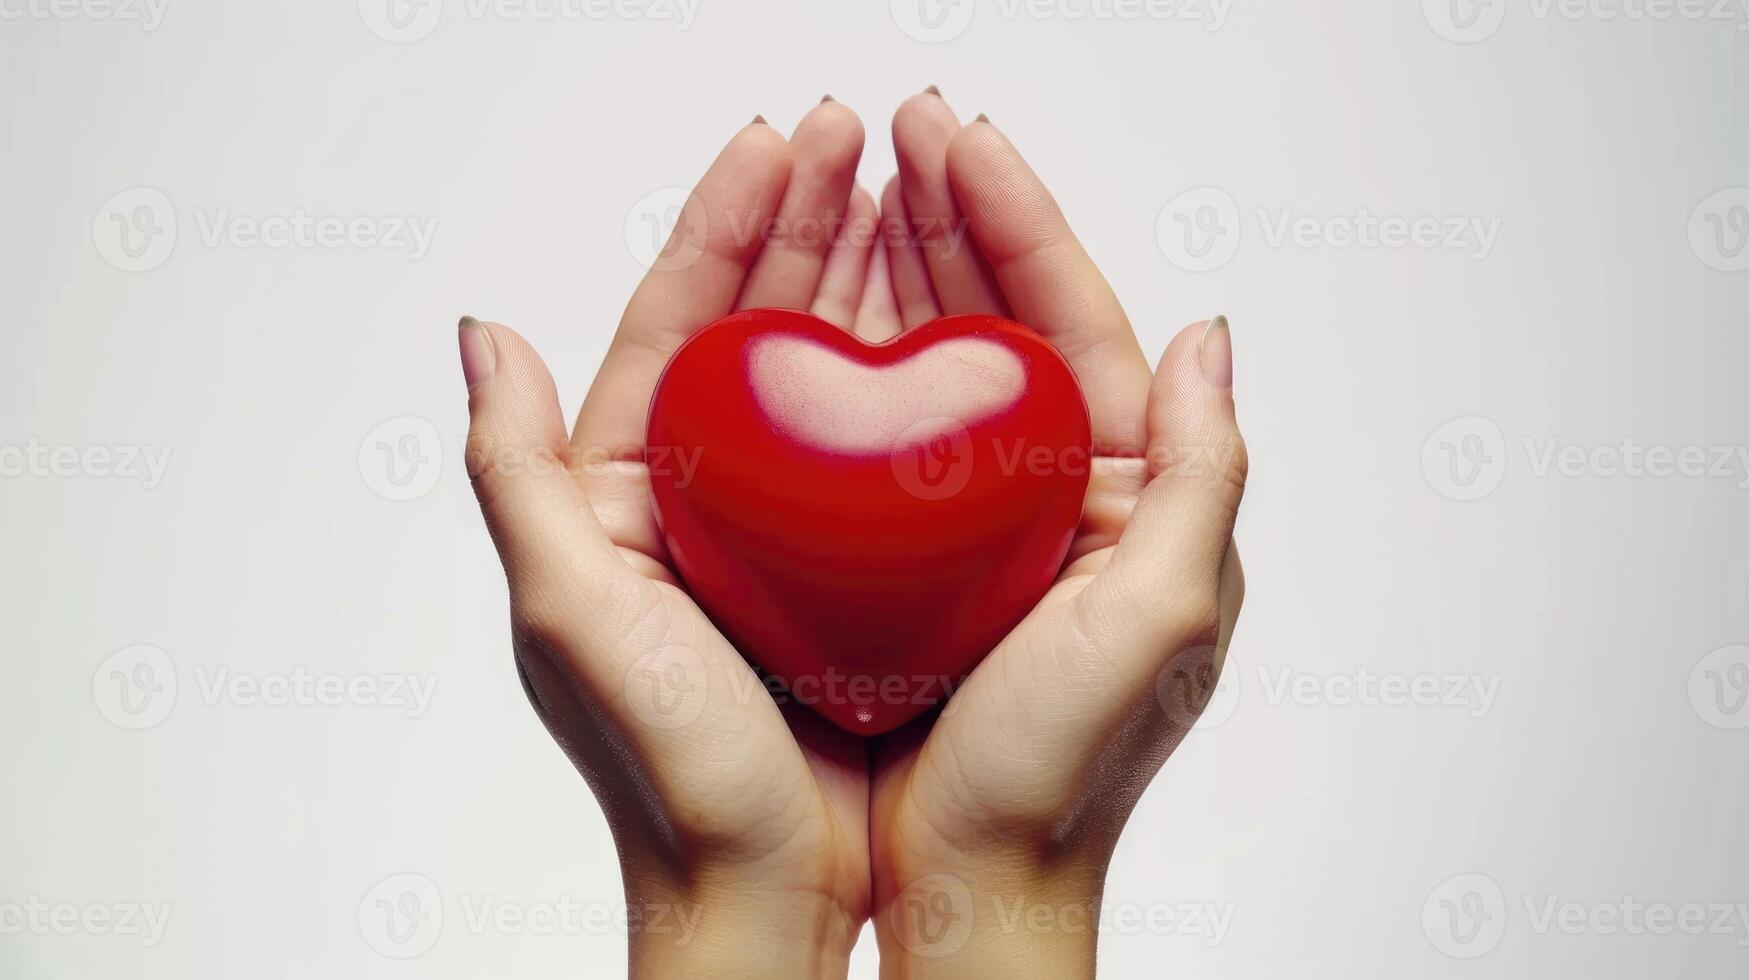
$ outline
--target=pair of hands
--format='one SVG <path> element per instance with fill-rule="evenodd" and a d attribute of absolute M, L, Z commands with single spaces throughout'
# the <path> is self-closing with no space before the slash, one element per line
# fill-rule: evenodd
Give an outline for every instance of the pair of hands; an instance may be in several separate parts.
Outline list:
<path fill-rule="evenodd" d="M 1247 466 L 1233 411 L 1231 346 L 1224 317 L 1184 329 L 1152 374 L 1116 297 L 1075 237 L 1048 191 L 1002 134 L 983 118 L 965 127 L 934 89 L 906 100 L 892 120 L 899 172 L 877 203 L 853 182 L 864 134 L 856 114 L 828 99 L 808 113 L 788 140 L 760 119 L 735 134 L 697 186 L 666 254 L 690 248 L 683 261 L 659 261 L 634 293 L 569 438 L 550 373 L 526 341 L 505 326 L 464 319 L 459 344 L 470 397 L 469 471 L 509 580 L 516 661 L 535 710 L 593 788 L 616 839 L 631 916 L 633 976 L 841 977 L 862 924 L 874 918 L 885 976 L 1092 976 L 1104 873 L 1127 815 L 1212 693 L 1244 589 L 1231 535 Z M 963 683 L 945 710 L 873 740 L 851 736 L 794 704 L 777 704 L 674 576 L 653 513 L 642 439 L 652 389 L 671 352 L 691 333 L 736 309 L 806 308 L 874 343 L 941 315 L 978 312 L 1009 316 L 1043 333 L 1073 364 L 1089 402 L 1096 458 L 1081 522 L 1059 578 L 1034 610 Z M 684 726 L 668 726 L 648 707 L 676 668 L 698 698 Z M 661 652 L 679 647 L 695 653 L 678 666 Z"/>

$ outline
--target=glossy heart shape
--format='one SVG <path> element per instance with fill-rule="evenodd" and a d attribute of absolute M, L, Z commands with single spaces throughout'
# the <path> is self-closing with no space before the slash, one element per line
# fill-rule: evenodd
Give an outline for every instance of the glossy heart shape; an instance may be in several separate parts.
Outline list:
<path fill-rule="evenodd" d="M 876 346 L 805 312 L 766 309 L 736 313 L 696 333 L 675 352 L 656 387 L 649 413 L 646 451 L 658 519 L 673 562 L 693 597 L 742 653 L 782 683 L 775 689 L 854 733 L 875 734 L 894 729 L 940 701 L 1030 611 L 1058 574 L 1081 513 L 1090 465 L 1090 427 L 1085 401 L 1068 362 L 1041 336 L 1011 321 L 976 314 L 938 319 Z"/>

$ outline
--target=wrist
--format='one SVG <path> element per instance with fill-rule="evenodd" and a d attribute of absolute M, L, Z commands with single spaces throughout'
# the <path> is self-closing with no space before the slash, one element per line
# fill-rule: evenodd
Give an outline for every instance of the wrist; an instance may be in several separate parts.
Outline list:
<path fill-rule="evenodd" d="M 894 883 L 894 891 L 875 909 L 884 978 L 1001 978 L 1005 980 L 1034 977 L 1071 978 L 1094 976 L 1105 871 L 1105 862 L 1080 858 L 1057 861 L 1015 860 L 945 864 Z"/>
<path fill-rule="evenodd" d="M 763 884 L 725 874 L 693 876 L 684 881 L 627 876 L 629 973 L 633 980 L 685 977 L 815 980 L 846 977 L 850 950 L 862 924 L 847 913 L 836 897 L 816 891 Z"/>

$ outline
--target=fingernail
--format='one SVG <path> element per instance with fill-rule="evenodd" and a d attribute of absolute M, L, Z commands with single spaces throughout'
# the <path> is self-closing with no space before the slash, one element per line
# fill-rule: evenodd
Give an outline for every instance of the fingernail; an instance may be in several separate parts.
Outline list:
<path fill-rule="evenodd" d="M 1233 382 L 1232 348 L 1228 319 L 1223 315 L 1218 315 L 1207 324 L 1200 342 L 1200 362 L 1205 379 L 1211 386 L 1221 389 L 1230 389 Z"/>
<path fill-rule="evenodd" d="M 927 93 L 938 97 L 942 97 L 941 91 L 937 85 L 931 84 L 923 91 Z"/>
<path fill-rule="evenodd" d="M 829 94 L 825 94 L 820 101 L 821 105 L 822 104 L 836 101 L 834 97 Z"/>
<path fill-rule="evenodd" d="M 466 386 L 470 392 L 479 384 L 491 377 L 495 368 L 495 354 L 490 336 L 481 324 L 472 316 L 463 316 L 459 323 L 459 338 L 460 358 Z"/>
<path fill-rule="evenodd" d="M 751 124 L 754 125 L 768 125 L 767 121 L 763 115 L 759 114 L 754 117 Z"/>
<path fill-rule="evenodd" d="M 974 122 L 991 123 L 989 118 L 985 113 L 980 113 L 975 118 Z"/>

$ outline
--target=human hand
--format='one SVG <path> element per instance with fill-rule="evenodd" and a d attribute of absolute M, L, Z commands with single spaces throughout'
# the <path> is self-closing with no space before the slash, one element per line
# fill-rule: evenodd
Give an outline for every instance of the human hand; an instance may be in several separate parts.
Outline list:
<path fill-rule="evenodd" d="M 1088 397 L 1096 458 L 1080 526 L 1057 582 L 1032 613 L 968 677 L 945 710 L 882 739 L 876 753 L 870 820 L 876 922 L 885 976 L 1092 976 L 1103 878 L 1117 837 L 1140 795 L 1200 712 L 1214 686 L 1242 597 L 1243 577 L 1230 539 L 1248 465 L 1233 413 L 1231 347 L 1225 318 L 1190 326 L 1173 339 L 1152 377 L 1123 310 L 1040 181 L 997 128 L 981 120 L 963 128 L 936 93 L 908 99 L 893 121 L 901 175 L 882 195 L 882 221 L 914 228 L 970 228 L 973 250 L 925 237 L 889 256 L 905 327 L 945 314 L 981 312 L 1012 316 L 1048 337 L 1072 363 Z M 1016 931 L 999 910 L 1050 911 L 1048 932 Z"/>
<path fill-rule="evenodd" d="M 736 134 L 695 189 L 667 248 L 633 295 L 568 440 L 551 375 L 533 349 L 507 326 L 463 320 L 459 340 L 470 400 L 469 471 L 508 578 L 516 663 L 537 713 L 586 778 L 604 810 L 619 851 L 632 923 L 632 976 L 793 977 L 841 976 L 869 904 L 866 745 L 801 708 L 776 706 L 746 663 L 698 609 L 671 571 L 651 505 L 643 425 L 654 383 L 673 349 L 692 331 L 738 309 L 773 305 L 806 309 L 875 340 L 899 330 L 881 256 L 871 263 L 874 202 L 853 183 L 864 135 L 855 114 L 828 101 L 808 113 L 789 142 L 760 120 Z"/>

